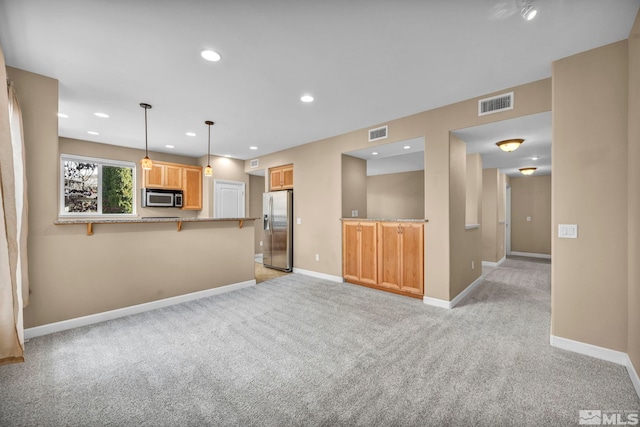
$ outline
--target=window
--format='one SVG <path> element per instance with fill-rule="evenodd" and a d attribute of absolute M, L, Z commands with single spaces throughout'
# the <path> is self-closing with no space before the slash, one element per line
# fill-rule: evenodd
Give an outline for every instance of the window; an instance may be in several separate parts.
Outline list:
<path fill-rule="evenodd" d="M 68 155 L 62 154 L 61 159 L 61 176 L 60 215 L 135 215 L 135 163 Z"/>

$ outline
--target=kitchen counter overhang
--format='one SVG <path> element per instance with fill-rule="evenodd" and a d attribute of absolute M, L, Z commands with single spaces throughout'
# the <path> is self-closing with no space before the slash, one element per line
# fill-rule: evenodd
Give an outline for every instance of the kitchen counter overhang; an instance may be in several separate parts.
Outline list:
<path fill-rule="evenodd" d="M 76 224 L 86 225 L 88 236 L 93 235 L 93 224 L 140 224 L 151 223 L 155 224 L 160 223 L 175 223 L 177 232 L 182 230 L 183 223 L 196 222 L 200 223 L 205 222 L 219 222 L 238 221 L 238 228 L 242 228 L 245 221 L 255 220 L 259 218 L 244 217 L 246 218 L 193 218 L 171 217 L 144 217 L 142 218 L 79 218 L 59 219 L 53 222 L 56 225 L 78 225 Z"/>

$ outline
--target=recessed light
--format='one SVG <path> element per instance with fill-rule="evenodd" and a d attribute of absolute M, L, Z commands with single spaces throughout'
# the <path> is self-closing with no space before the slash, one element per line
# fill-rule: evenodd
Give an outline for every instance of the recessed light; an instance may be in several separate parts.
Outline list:
<path fill-rule="evenodd" d="M 221 55 L 219 53 L 212 50 L 204 50 L 202 51 L 201 52 L 201 56 L 205 59 L 212 62 L 216 62 L 220 60 L 221 59 Z"/>
<path fill-rule="evenodd" d="M 57 113 L 57 116 L 61 118 L 68 118 L 69 116 L 67 114 L 61 113 Z"/>
<path fill-rule="evenodd" d="M 408 146 L 405 146 L 402 148 L 406 150 L 411 148 L 411 146 L 407 145 Z"/>
<path fill-rule="evenodd" d="M 533 159 L 531 160 L 535 160 L 534 161 L 539 159 L 540 158 L 536 156 L 531 158 Z"/>
<path fill-rule="evenodd" d="M 165 147 L 171 149 L 176 148 L 172 145 L 165 145 Z"/>
<path fill-rule="evenodd" d="M 86 133 L 93 135 L 99 135 L 99 133 L 94 131 L 89 131 Z"/>
<path fill-rule="evenodd" d="M 373 156 L 380 154 L 377 152 L 373 152 L 372 155 L 375 155 Z"/>
<path fill-rule="evenodd" d="M 256 146 L 250 146 L 249 149 L 252 150 L 258 150 L 258 147 Z"/>
<path fill-rule="evenodd" d="M 196 133 L 190 132 L 186 132 L 186 135 L 189 136 L 193 137 L 196 136 Z"/>
<path fill-rule="evenodd" d="M 226 154 L 225 156 L 224 154 L 224 157 L 229 158 L 231 158 L 231 155 Z"/>
<path fill-rule="evenodd" d="M 313 102 L 314 99 L 313 96 L 309 95 L 304 95 L 299 99 L 303 102 L 308 103 Z"/>
<path fill-rule="evenodd" d="M 95 116 L 102 118 L 109 118 L 109 115 L 104 113 L 98 112 L 94 113 Z"/>

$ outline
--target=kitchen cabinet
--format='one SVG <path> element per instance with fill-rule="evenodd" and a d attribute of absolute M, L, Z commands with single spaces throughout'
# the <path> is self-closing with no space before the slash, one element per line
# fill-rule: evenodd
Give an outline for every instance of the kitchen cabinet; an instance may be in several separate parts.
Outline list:
<path fill-rule="evenodd" d="M 294 165 L 290 164 L 269 169 L 270 179 L 270 191 L 278 190 L 293 189 L 293 166 Z"/>
<path fill-rule="evenodd" d="M 143 179 L 143 188 L 153 188 L 179 190 L 182 189 L 182 169 L 181 165 L 153 161 L 153 166 L 151 170 L 144 170 Z"/>
<path fill-rule="evenodd" d="M 424 249 L 424 225 L 419 223 L 381 222 L 378 225 L 378 269 L 379 285 L 387 288 L 418 295 L 423 295 Z"/>
<path fill-rule="evenodd" d="M 202 167 L 192 166 L 183 166 L 182 169 L 183 210 L 202 210 Z"/>
<path fill-rule="evenodd" d="M 349 222 L 345 221 L 343 224 L 343 275 L 345 280 L 363 284 L 373 285 L 377 285 L 377 228 L 375 222 Z"/>
<path fill-rule="evenodd" d="M 419 222 L 359 221 L 343 220 L 343 276 L 345 281 L 418 298 L 424 295 L 424 224 Z"/>

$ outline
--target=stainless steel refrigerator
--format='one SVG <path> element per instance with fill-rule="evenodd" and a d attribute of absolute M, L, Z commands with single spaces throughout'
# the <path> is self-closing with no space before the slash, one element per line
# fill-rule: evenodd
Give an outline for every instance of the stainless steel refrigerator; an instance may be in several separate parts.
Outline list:
<path fill-rule="evenodd" d="M 263 193 L 263 228 L 264 232 L 263 263 L 265 267 L 287 271 L 292 271 L 293 265 L 293 201 L 292 190 L 284 190 Z"/>

